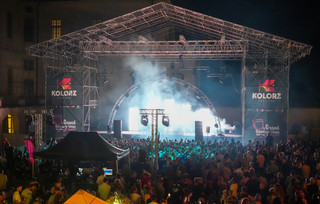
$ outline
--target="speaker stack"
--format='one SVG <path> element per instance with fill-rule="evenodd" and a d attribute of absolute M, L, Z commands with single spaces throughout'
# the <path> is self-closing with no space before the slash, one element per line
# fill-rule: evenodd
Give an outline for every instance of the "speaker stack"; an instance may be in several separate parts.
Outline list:
<path fill-rule="evenodd" d="M 202 121 L 195 121 L 195 141 L 203 141 L 203 132 L 202 125 Z"/>
<path fill-rule="evenodd" d="M 114 137 L 119 139 L 122 138 L 122 121 L 120 120 L 114 120 Z"/>

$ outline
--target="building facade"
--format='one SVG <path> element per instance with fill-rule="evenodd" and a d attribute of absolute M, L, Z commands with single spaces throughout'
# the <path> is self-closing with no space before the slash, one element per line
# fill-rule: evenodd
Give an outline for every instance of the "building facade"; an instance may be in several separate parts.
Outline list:
<path fill-rule="evenodd" d="M 149 0 L 130 1 L 130 0 L 119 1 L 113 0 L 108 1 L 96 0 L 54 1 L 28 0 L 15 0 L 11 1 L 1 1 L 0 4 L 0 73 L 1 78 L 0 83 L 0 118 L 1 138 L 6 137 L 14 143 L 21 145 L 24 139 L 30 132 L 29 126 L 34 124 L 25 116 L 36 113 L 45 113 L 45 74 L 41 60 L 29 55 L 26 51 L 26 48 L 34 44 L 60 36 L 77 30 L 133 11 L 157 3 L 157 1 Z"/>

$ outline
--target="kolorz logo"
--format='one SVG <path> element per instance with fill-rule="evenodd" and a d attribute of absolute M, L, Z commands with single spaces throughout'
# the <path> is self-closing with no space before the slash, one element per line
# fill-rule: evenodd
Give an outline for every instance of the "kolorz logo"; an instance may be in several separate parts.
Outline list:
<path fill-rule="evenodd" d="M 57 96 L 55 97 L 64 96 L 62 97 L 66 96 L 68 97 L 73 96 L 77 96 L 77 91 L 75 90 L 71 90 L 70 81 L 71 83 L 71 78 L 63 78 L 59 83 L 59 79 L 57 79 L 57 90 L 51 91 L 51 96 Z M 58 90 L 61 86 L 62 90 Z"/>
<path fill-rule="evenodd" d="M 265 100 L 280 100 L 281 98 L 281 93 L 275 93 L 276 90 L 275 89 L 273 85 L 274 85 L 275 81 L 274 79 L 268 79 L 263 83 L 262 84 L 260 79 L 259 82 L 259 92 L 257 93 L 252 93 L 252 99 Z M 264 90 L 264 92 L 260 92 L 263 90 Z"/>

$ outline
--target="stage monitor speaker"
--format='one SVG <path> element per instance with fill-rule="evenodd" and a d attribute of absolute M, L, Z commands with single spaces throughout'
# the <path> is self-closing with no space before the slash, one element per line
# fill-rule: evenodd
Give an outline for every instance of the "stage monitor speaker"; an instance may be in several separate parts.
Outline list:
<path fill-rule="evenodd" d="M 122 138 L 122 120 L 114 120 L 114 137 L 116 138 L 120 138 L 118 139 Z"/>
<path fill-rule="evenodd" d="M 195 121 L 195 141 L 203 141 L 203 132 L 202 125 L 202 121 Z"/>

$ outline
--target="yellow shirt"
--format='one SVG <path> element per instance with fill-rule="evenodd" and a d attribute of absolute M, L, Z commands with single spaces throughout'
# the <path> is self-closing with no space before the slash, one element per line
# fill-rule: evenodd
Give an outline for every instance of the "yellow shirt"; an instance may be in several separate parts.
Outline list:
<path fill-rule="evenodd" d="M 13 195 L 13 204 L 17 203 L 21 203 L 21 197 L 19 192 L 17 191 L 15 191 Z"/>
<path fill-rule="evenodd" d="M 99 185 L 98 189 L 99 197 L 100 198 L 105 201 L 107 200 L 110 192 L 111 186 L 106 183 L 101 183 L 103 184 Z"/>
<path fill-rule="evenodd" d="M 7 176 L 1 173 L 0 174 L 0 190 L 5 190 L 6 189 L 7 177 Z"/>

